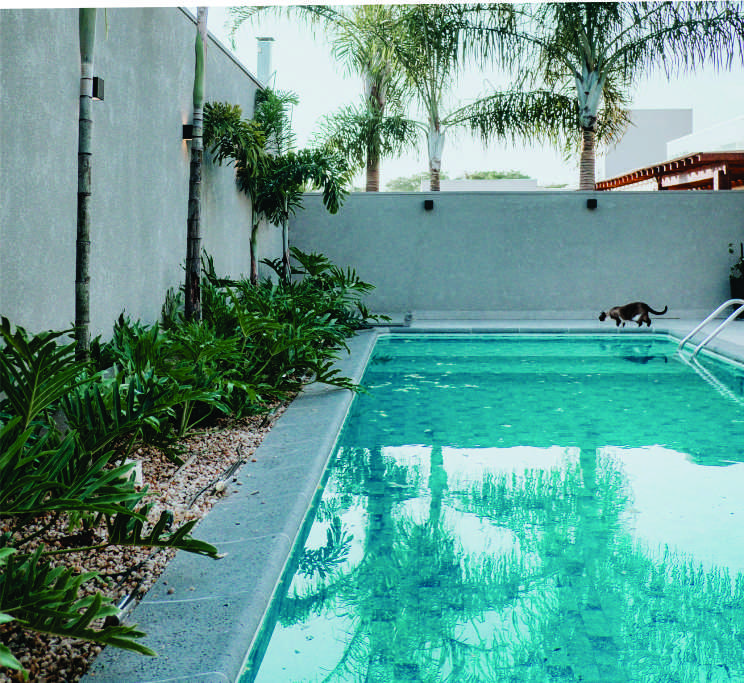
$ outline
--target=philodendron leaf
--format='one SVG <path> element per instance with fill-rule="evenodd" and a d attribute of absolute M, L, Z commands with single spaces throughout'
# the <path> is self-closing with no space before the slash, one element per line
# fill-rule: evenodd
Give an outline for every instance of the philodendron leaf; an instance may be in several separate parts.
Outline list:
<path fill-rule="evenodd" d="M 146 635 L 134 626 L 122 625 L 111 625 L 96 629 L 91 626 L 94 622 L 118 613 L 111 599 L 98 593 L 91 596 L 79 597 L 81 587 L 95 577 L 95 573 L 76 574 L 71 568 L 54 567 L 48 558 L 42 557 L 42 549 L 38 548 L 32 556 L 5 557 L 5 566 L 0 576 L 0 610 L 21 622 L 24 628 L 56 635 L 86 640 L 130 650 L 147 655 L 154 655 L 152 651 L 136 640 Z"/>
<path fill-rule="evenodd" d="M 20 662 L 15 658 L 10 650 L 7 646 L 0 644 L 0 666 L 25 672 Z M 24 678 L 27 678 L 27 674 L 24 674 Z"/>
<path fill-rule="evenodd" d="M 147 513 L 147 508 L 143 507 L 138 512 L 140 518 L 136 518 L 129 514 L 119 514 L 112 520 L 107 520 L 107 524 L 109 537 L 108 542 L 113 545 L 157 547 L 171 547 L 218 559 L 222 557 L 214 546 L 208 543 L 191 537 L 189 533 L 196 524 L 196 520 L 189 521 L 172 533 L 166 533 L 172 521 L 172 514 L 168 511 L 163 511 L 149 534 L 143 535 L 144 524 L 141 517 Z"/>

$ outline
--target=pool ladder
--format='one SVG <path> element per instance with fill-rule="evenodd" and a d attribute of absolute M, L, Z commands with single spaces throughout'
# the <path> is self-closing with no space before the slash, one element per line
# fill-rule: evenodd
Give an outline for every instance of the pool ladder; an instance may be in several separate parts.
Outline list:
<path fill-rule="evenodd" d="M 687 335 L 680 342 L 677 349 L 678 352 L 682 351 L 684 345 L 699 331 L 718 314 L 727 307 L 735 304 L 737 307 L 724 321 L 717 326 L 715 330 L 696 346 L 692 353 L 691 357 L 694 358 L 703 347 L 714 338 L 737 317 L 740 313 L 744 312 L 744 299 L 733 298 L 726 301 L 717 308 Z"/>

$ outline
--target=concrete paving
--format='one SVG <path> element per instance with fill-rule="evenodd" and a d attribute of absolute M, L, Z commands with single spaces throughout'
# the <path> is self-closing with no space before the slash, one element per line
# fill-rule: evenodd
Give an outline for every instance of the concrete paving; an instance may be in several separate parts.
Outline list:
<path fill-rule="evenodd" d="M 256 452 L 256 462 L 245 465 L 239 474 L 238 491 L 216 505 L 193 532 L 195 537 L 214 543 L 227 556 L 217 561 L 179 552 L 153 587 L 134 610 L 129 620 L 147 633 L 142 642 L 160 655 L 152 659 L 110 647 L 103 651 L 84 680 L 89 683 L 235 682 L 257 634 L 296 542 L 302 542 L 302 530 L 308 511 L 321 490 L 324 471 L 353 397 L 351 392 L 313 384 L 287 409 Z M 419 318 L 414 311 L 409 321 L 394 315 L 390 325 L 361 332 L 349 344 L 351 352 L 337 363 L 342 373 L 359 383 L 378 334 L 391 333 L 586 332 L 614 334 L 643 333 L 667 333 L 681 340 L 699 321 L 656 317 L 651 328 L 628 325 L 624 328 L 593 320 L 470 319 L 464 314 L 452 317 L 428 314 Z M 714 350 L 744 362 L 744 320 L 731 323 L 709 347 Z M 713 323 L 695 337 L 698 342 L 714 327 Z"/>

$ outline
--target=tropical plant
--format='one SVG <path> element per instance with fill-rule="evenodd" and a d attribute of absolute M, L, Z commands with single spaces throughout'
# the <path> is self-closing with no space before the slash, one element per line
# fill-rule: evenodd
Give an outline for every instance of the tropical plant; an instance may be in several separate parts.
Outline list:
<path fill-rule="evenodd" d="M 457 107 L 450 106 L 451 93 L 465 64 L 498 57 L 503 65 L 510 65 L 519 55 L 500 48 L 498 41 L 502 31 L 508 34 L 513 31 L 514 11 L 511 5 L 501 3 L 492 5 L 441 5 L 427 4 L 402 6 L 398 14 L 378 27 L 380 37 L 388 41 L 396 61 L 404 71 L 408 86 L 415 92 L 418 103 L 427 120 L 416 124 L 426 133 L 429 163 L 430 190 L 438 192 L 442 157 L 447 130 L 465 128 L 481 136 L 484 142 L 495 138 L 514 141 L 543 137 L 555 140 L 559 132 L 564 129 L 566 116 L 573 115 L 573 108 L 565 100 L 543 90 L 524 91 L 520 82 L 501 92 L 493 93 Z M 483 23 L 489 27 L 488 38 L 493 42 L 481 45 Z"/>
<path fill-rule="evenodd" d="M 75 294 L 75 337 L 77 345 L 77 358 L 87 361 L 90 351 L 90 282 L 89 261 L 90 257 L 91 197 L 92 123 L 93 63 L 96 23 L 96 8 L 80 8 L 79 13 L 80 85 L 78 133 L 78 185 Z"/>
<path fill-rule="evenodd" d="M 350 164 L 353 170 L 366 168 L 366 179 L 365 192 L 379 192 L 380 163 L 382 159 L 398 156 L 406 150 L 416 146 L 418 135 L 416 124 L 402 114 L 384 115 L 363 101 L 360 105 L 349 105 L 322 119 L 320 132 L 316 139 L 331 149 L 338 151 Z"/>
<path fill-rule="evenodd" d="M 187 320 L 201 320 L 201 301 L 199 287 L 201 279 L 200 269 L 201 249 L 201 169 L 203 154 L 203 115 L 206 59 L 207 23 L 207 7 L 197 7 L 194 80 L 193 91 L 193 112 L 187 224 L 187 246 L 185 274 L 185 313 Z"/>
<path fill-rule="evenodd" d="M 331 32 L 332 54 L 351 73 L 359 75 L 364 83 L 361 103 L 344 107 L 323 119 L 320 132 L 316 136 L 316 143 L 338 151 L 356 170 L 366 168 L 366 191 L 379 191 L 380 161 L 395 156 L 416 144 L 417 132 L 416 125 L 403 114 L 409 93 L 404 86 L 401 70 L 395 65 L 393 52 L 387 42 L 381 39 L 378 32 L 378 25 L 398 12 L 394 5 L 363 4 L 344 7 L 318 6 L 291 6 L 285 9 L 289 15 L 299 17 L 313 26 L 321 25 L 325 32 Z M 237 31 L 242 24 L 255 18 L 259 11 L 267 8 L 231 7 L 233 43 Z"/>
<path fill-rule="evenodd" d="M 207 103 L 205 110 L 205 137 L 215 159 L 220 165 L 224 162 L 235 165 L 239 188 L 251 199 L 251 236 L 250 241 L 251 279 L 258 280 L 257 268 L 256 241 L 260 217 L 256 212 L 256 197 L 258 180 L 265 172 L 265 168 L 268 162 L 266 148 L 266 135 L 258 122 L 243 119 L 241 106 L 226 103 Z"/>
<path fill-rule="evenodd" d="M 265 217 L 270 223 L 282 225 L 284 275 L 287 280 L 290 275 L 288 225 L 289 219 L 302 205 L 304 191 L 318 189 L 322 192 L 322 201 L 328 212 L 334 214 L 338 212 L 347 194 L 346 187 L 350 181 L 350 172 L 344 160 L 336 154 L 316 149 L 304 149 L 296 152 L 290 151 L 280 156 L 271 157 L 264 169 L 264 174 L 258 178 L 256 185 L 254 215 L 260 217 Z M 243 178 L 238 170 L 238 185 L 243 187 Z M 255 269 L 252 267 L 252 279 L 256 284 Z"/>
<path fill-rule="evenodd" d="M 681 70 L 693 69 L 707 61 L 718 68 L 729 65 L 744 43 L 744 16 L 741 3 L 735 2 L 551 2 L 520 6 L 517 19 L 512 27 L 480 25 L 484 32 L 476 32 L 485 52 L 497 47 L 526 57 L 521 67 L 526 76 L 532 75 L 538 83 L 546 85 L 554 104 L 558 102 L 561 120 L 571 125 L 565 129 L 570 144 L 581 146 L 579 188 L 593 190 L 595 182 L 594 160 L 596 140 L 612 140 L 622 133 L 627 124 L 627 111 L 633 86 L 653 69 L 662 68 L 668 77 Z"/>
<path fill-rule="evenodd" d="M 55 414 L 69 392 L 92 381 L 86 363 L 75 360 L 77 344 L 59 345 L 60 332 L 47 332 L 32 336 L 3 318 L 0 322 L 0 397 L 0 519 L 4 530 L 0 536 L 0 621 L 16 620 L 23 628 L 98 642 L 147 654 L 154 654 L 137 640 L 145 635 L 134 627 L 108 624 L 97 626 L 99 621 L 118 612 L 112 601 L 91 587 L 97 573 L 77 570 L 58 564 L 69 553 L 92 553 L 113 545 L 178 548 L 216 558 L 215 547 L 189 537 L 195 521 L 168 532 L 172 514 L 165 510 L 153 524 L 147 521 L 151 506 L 141 504 L 146 491 L 136 491 L 130 475 L 134 464 L 113 465 L 114 451 L 92 453 L 85 448 L 85 439 L 58 423 Z M 51 544 L 50 530 L 67 527 L 69 535 L 56 547 Z M 0 650 L 3 664 L 20 667 L 7 648 Z"/>
<path fill-rule="evenodd" d="M 336 30 L 332 43 L 334 57 L 345 65 L 347 70 L 360 76 L 363 81 L 363 92 L 360 104 L 347 106 L 324 119 L 320 135 L 333 149 L 337 149 L 355 168 L 366 168 L 366 191 L 379 191 L 380 162 L 384 159 L 397 156 L 417 144 L 418 132 L 416 124 L 405 116 L 405 109 L 410 93 L 405 84 L 402 71 L 395 62 L 394 53 L 387 42 L 380 39 L 377 28 L 397 13 L 397 7 L 390 5 L 363 5 L 342 10 L 322 8 L 321 17 Z"/>
<path fill-rule="evenodd" d="M 237 186 L 251 198 L 251 263 L 250 280 L 254 285 L 258 283 L 258 231 L 263 218 L 282 227 L 283 234 L 285 274 L 289 275 L 288 219 L 302 204 L 302 194 L 308 189 L 321 189 L 324 206 L 332 213 L 337 213 L 347 193 L 345 187 L 349 182 L 349 171 L 344 161 L 337 154 L 317 149 L 294 151 L 287 149 L 293 140 L 287 109 L 296 99 L 295 95 L 264 90 L 257 93 L 254 119 L 250 121 L 243 120 L 240 107 L 226 103 L 207 104 L 206 109 L 206 136 L 218 163 L 225 161 L 235 164 Z"/>

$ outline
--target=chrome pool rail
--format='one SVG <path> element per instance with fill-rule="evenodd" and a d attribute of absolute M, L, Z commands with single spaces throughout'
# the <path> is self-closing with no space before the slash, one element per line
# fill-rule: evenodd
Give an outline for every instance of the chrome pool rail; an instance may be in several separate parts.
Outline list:
<path fill-rule="evenodd" d="M 744 312 L 744 299 L 733 298 L 726 301 L 717 308 L 689 333 L 682 339 L 677 348 L 678 353 L 682 351 L 684 345 L 699 331 L 718 314 L 727 307 L 735 304 L 737 307 L 724 321 L 717 326 L 715 330 L 696 346 L 691 355 L 694 358 L 703 347 L 714 338 L 733 320 L 741 313 Z"/>

